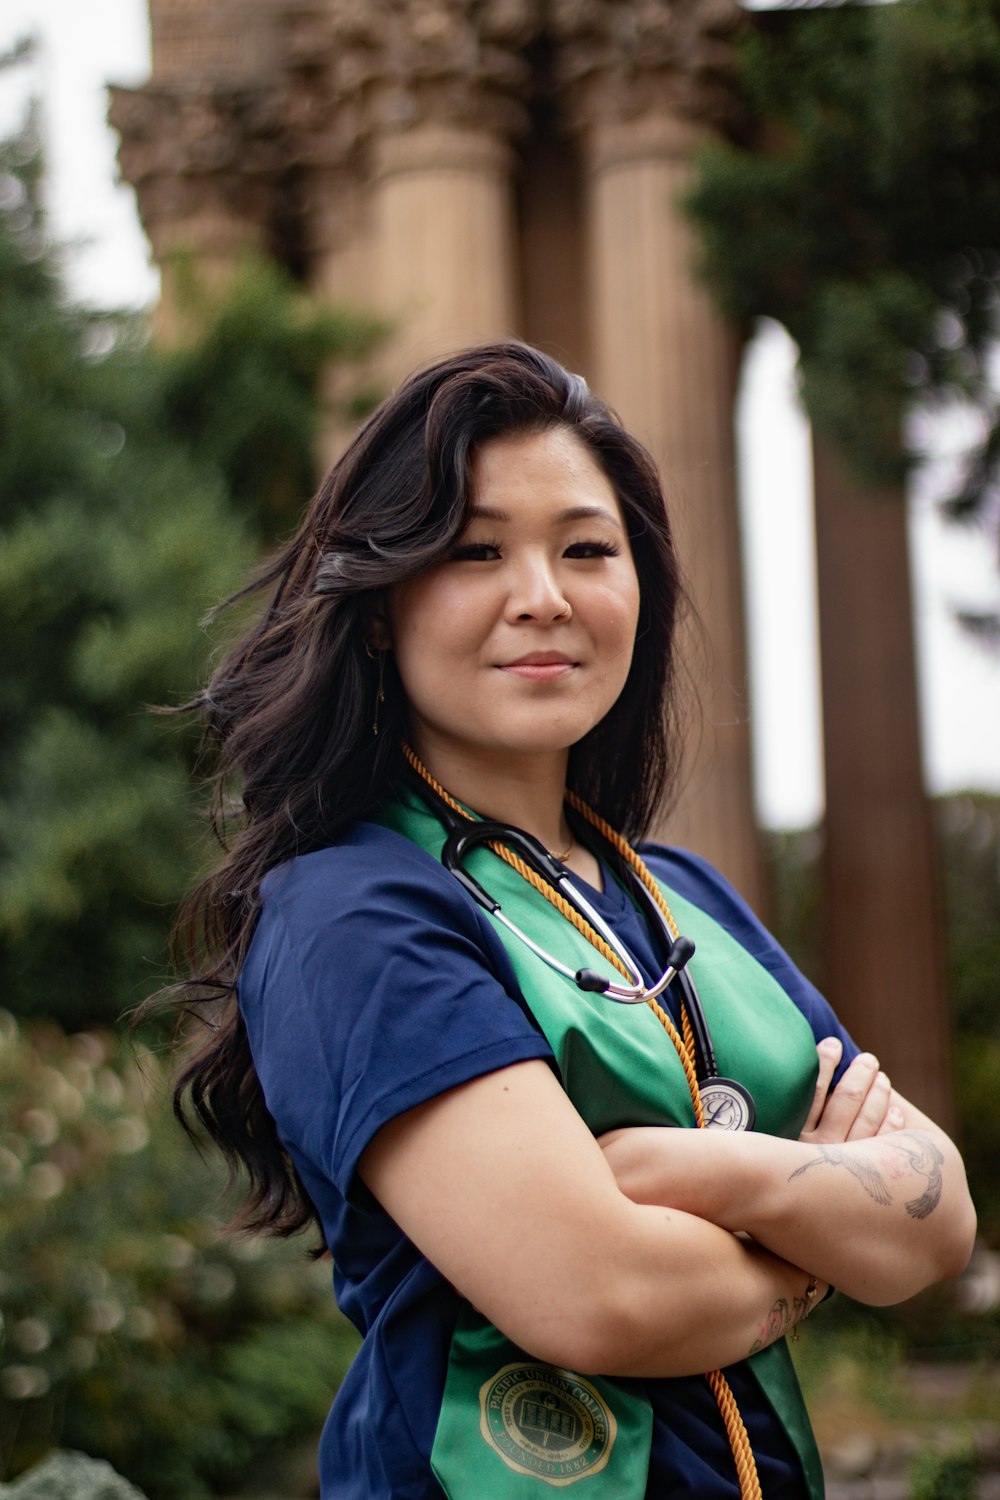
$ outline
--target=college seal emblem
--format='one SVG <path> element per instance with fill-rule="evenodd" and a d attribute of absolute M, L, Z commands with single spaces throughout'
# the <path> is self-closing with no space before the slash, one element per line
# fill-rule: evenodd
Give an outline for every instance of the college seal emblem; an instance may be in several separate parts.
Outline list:
<path fill-rule="evenodd" d="M 572 1372 L 542 1364 L 512 1363 L 504 1366 L 480 1388 L 481 1432 L 485 1441 L 513 1471 L 534 1477 L 554 1486 L 565 1486 L 600 1472 L 607 1464 L 618 1431 L 613 1412 L 593 1385 Z"/>

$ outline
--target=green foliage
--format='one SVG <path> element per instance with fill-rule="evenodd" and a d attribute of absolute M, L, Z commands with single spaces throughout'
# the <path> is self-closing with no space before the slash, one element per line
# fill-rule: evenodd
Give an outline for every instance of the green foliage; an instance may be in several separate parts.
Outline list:
<path fill-rule="evenodd" d="M 204 854 L 193 818 L 191 730 L 147 710 L 187 700 L 202 677 L 209 642 L 198 618 L 241 583 L 263 546 L 291 524 L 314 481 L 312 452 L 321 411 L 321 379 L 331 359 L 360 356 L 375 336 L 372 323 L 313 307 L 284 277 L 262 265 L 249 266 L 222 305 L 199 305 L 200 337 L 167 353 L 149 347 L 139 321 L 66 306 L 37 201 L 41 165 L 31 131 L 0 151 L 0 996 L 0 1193 L 5 1205 L 0 1283 L 0 1476 L 19 1472 L 58 1444 L 105 1456 L 156 1500 L 192 1500 L 233 1487 L 256 1464 L 319 1425 L 355 1342 L 333 1306 L 328 1267 L 312 1265 L 300 1248 L 227 1239 L 207 1206 L 218 1198 L 218 1173 L 199 1167 L 165 1104 L 166 1078 L 157 1058 L 142 1052 L 140 1066 L 100 1027 L 162 983 L 170 914 Z"/>
<path fill-rule="evenodd" d="M 1000 798 L 970 793 L 938 799 L 936 813 L 944 886 L 947 975 L 954 1031 L 956 1091 L 961 1143 L 979 1215 L 981 1236 L 995 1248 L 1000 1248 L 1000 1186 L 995 1165 L 1000 1158 L 1000 1114 L 995 1103 L 1000 1095 L 1000 1010 L 997 1006 L 997 936 L 1000 931 Z M 774 930 L 797 964 L 823 989 L 820 957 L 816 943 L 821 835 L 813 830 L 769 836 L 771 884 L 775 898 Z M 932 1307 L 933 1297 L 922 1305 L 920 1319 L 932 1342 L 952 1316 L 947 1295 Z M 963 1336 L 955 1326 L 946 1333 L 949 1343 Z"/>
<path fill-rule="evenodd" d="M 971 1445 L 945 1451 L 927 1450 L 915 1460 L 910 1473 L 910 1493 L 913 1500 L 974 1500 L 981 1466 L 978 1456 Z"/>
<path fill-rule="evenodd" d="M 1000 0 L 912 0 L 908 3 L 755 18 L 739 48 L 737 86 L 744 113 L 736 139 L 706 148 L 689 205 L 701 232 L 705 274 L 724 308 L 741 323 L 766 315 L 783 323 L 799 343 L 804 401 L 815 426 L 836 442 L 863 482 L 897 481 L 909 461 L 901 446 L 902 419 L 917 394 L 929 400 L 963 396 L 981 407 L 987 438 L 954 504 L 958 514 L 977 510 L 999 463 L 996 402 L 987 371 L 1000 299 Z"/>
<path fill-rule="evenodd" d="M 0 1475 L 17 1473 L 57 1444 L 104 1457 L 155 1500 L 196 1500 L 235 1483 L 262 1454 L 317 1429 L 354 1348 L 354 1335 L 336 1313 L 329 1289 L 330 1266 L 309 1262 L 303 1247 L 228 1238 L 205 1204 L 218 1198 L 219 1177 L 198 1165 L 168 1109 L 166 1070 L 147 1050 L 136 1057 L 107 1033 L 65 1034 L 49 1022 L 21 1028 L 11 1015 L 0 1012 L 0 1180 L 5 1206 L 4 1267 L 0 1282 Z"/>
<path fill-rule="evenodd" d="M 298 519 L 303 499 L 314 487 L 321 383 L 332 357 L 361 359 L 385 330 L 381 322 L 336 308 L 319 308 L 298 291 L 290 277 L 273 265 L 249 258 L 221 308 L 206 299 L 192 279 L 187 281 L 187 315 L 205 330 L 200 337 L 161 356 L 163 414 L 172 433 L 195 446 L 202 462 L 215 467 L 229 495 L 268 541 Z M 360 413 L 349 395 L 342 415 L 363 415 L 376 401 L 363 399 Z"/>
<path fill-rule="evenodd" d="M 147 705 L 183 703 L 202 677 L 209 643 L 198 619 L 243 580 L 263 544 L 290 524 L 313 485 L 313 446 L 320 414 L 320 376 L 332 358 L 353 358 L 369 347 L 375 332 L 372 322 L 313 307 L 278 271 L 250 265 L 221 306 L 200 306 L 201 337 L 166 354 L 148 346 L 136 321 L 65 306 L 37 204 L 38 156 L 29 134 L 0 153 L 0 454 L 0 996 L 19 1015 L 50 1015 L 72 1026 L 115 1018 L 163 982 L 169 916 L 200 858 L 191 791 L 192 734 L 149 715 Z"/>
<path fill-rule="evenodd" d="M 859 1458 L 868 1470 L 867 1481 L 858 1479 L 856 1487 L 861 1494 L 884 1485 L 887 1493 L 909 1494 L 916 1500 L 963 1500 L 978 1493 L 976 1479 L 984 1465 L 992 1467 L 997 1402 L 1000 1391 L 995 1361 L 970 1359 L 968 1349 L 954 1367 L 913 1359 L 913 1349 L 890 1310 L 862 1309 L 840 1296 L 814 1316 L 790 1348 L 822 1454 L 839 1468 L 848 1456 Z M 907 1469 L 905 1486 L 896 1482 L 897 1469 Z"/>
<path fill-rule="evenodd" d="M 956 1091 L 960 1104 L 961 1142 L 979 1216 L 981 1234 L 994 1246 L 1000 1246 L 1000 1181 L 997 1174 L 997 1164 L 1000 1159 L 1000 1126 L 998 1122 L 997 1100 L 1000 1093 L 1000 1039 L 997 1035 L 977 1034 L 962 1030 L 957 1036 L 955 1046 Z"/>
<path fill-rule="evenodd" d="M 912 1404 L 904 1383 L 905 1353 L 897 1333 L 873 1320 L 846 1321 L 841 1314 L 850 1304 L 839 1295 L 803 1328 L 799 1341 L 789 1345 L 796 1371 L 808 1406 L 820 1416 L 844 1402 L 891 1419 L 905 1414 Z"/>
<path fill-rule="evenodd" d="M 768 864 L 768 880 L 772 901 L 771 926 L 796 965 L 824 992 L 822 945 L 820 939 L 822 916 L 819 864 L 822 836 L 821 830 L 800 830 L 785 832 L 770 831 L 764 835 Z"/>
<path fill-rule="evenodd" d="M 949 981 L 956 1000 L 956 1019 L 963 1034 L 974 1039 L 990 1037 L 1000 1042 L 1000 1011 L 997 1006 L 997 935 L 1000 930 L 1000 798 L 971 793 L 942 800 L 938 820 L 942 847 L 949 936 Z"/>

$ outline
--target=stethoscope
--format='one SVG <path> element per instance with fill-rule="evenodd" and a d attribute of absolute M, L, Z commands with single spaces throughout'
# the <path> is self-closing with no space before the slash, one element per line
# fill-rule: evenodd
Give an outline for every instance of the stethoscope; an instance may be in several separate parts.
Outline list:
<path fill-rule="evenodd" d="M 414 772 L 407 771 L 408 782 L 444 826 L 447 836 L 441 855 L 442 864 L 481 908 L 505 927 L 550 968 L 576 984 L 583 991 L 600 994 L 622 1005 L 643 1004 L 656 999 L 676 982 L 688 1017 L 695 1046 L 695 1069 L 706 1127 L 733 1130 L 752 1130 L 755 1119 L 755 1104 L 747 1088 L 737 1081 L 720 1076 L 706 1018 L 688 964 L 696 949 L 692 939 L 672 933 L 664 914 L 642 881 L 611 845 L 605 851 L 615 873 L 635 899 L 666 948 L 666 966 L 653 985 L 647 985 L 633 956 L 579 888 L 574 884 L 567 868 L 534 837 L 518 827 L 487 820 L 472 820 L 456 812 L 443 797 Z M 601 935 L 624 967 L 630 978 L 608 977 L 586 967 L 573 969 L 542 947 L 503 911 L 501 905 L 462 864 L 472 849 L 493 842 L 504 844 L 561 894 L 570 906 Z"/>

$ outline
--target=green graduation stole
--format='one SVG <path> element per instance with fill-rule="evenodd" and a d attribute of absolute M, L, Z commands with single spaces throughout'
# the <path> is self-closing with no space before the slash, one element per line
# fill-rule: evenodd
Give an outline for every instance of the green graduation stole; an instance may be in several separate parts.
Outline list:
<path fill-rule="evenodd" d="M 642 1380 L 582 1376 L 531 1359 L 465 1303 L 453 1333 L 443 1402 L 431 1458 L 432 1468 L 449 1500 L 525 1500 L 582 1481 L 591 1500 L 644 1500 L 652 1433 L 652 1410 Z M 524 998 L 554 1053 L 562 1085 L 594 1135 L 626 1125 L 695 1125 L 685 1072 L 659 1021 L 647 1005 L 621 1005 L 584 991 L 551 969 L 501 923 L 495 923 Z M 810 1024 L 768 971 L 708 914 L 661 886 L 682 931 L 696 943 L 699 994 L 721 1073 L 749 1087 L 757 1107 L 756 1130 L 795 1139 L 808 1113 L 818 1069 Z M 572 967 L 607 968 L 593 946 L 542 896 L 486 846 L 470 850 L 465 867 L 540 945 Z M 819 1457 L 786 1345 L 783 1339 L 748 1360 L 749 1367 L 799 1455 L 812 1500 L 823 1500 L 823 1479 Z M 440 860 L 446 835 L 442 824 L 409 788 L 378 819 Z"/>

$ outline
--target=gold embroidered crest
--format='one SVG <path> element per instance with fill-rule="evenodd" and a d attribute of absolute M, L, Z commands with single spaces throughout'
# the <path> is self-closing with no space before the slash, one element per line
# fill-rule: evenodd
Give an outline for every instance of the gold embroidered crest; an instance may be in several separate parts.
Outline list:
<path fill-rule="evenodd" d="M 515 1363 L 506 1365 L 480 1388 L 481 1436 L 514 1471 L 533 1476 L 553 1486 L 564 1486 L 596 1474 L 606 1466 L 618 1431 L 615 1416 L 595 1388 L 587 1381 L 569 1371 L 542 1364 Z"/>

